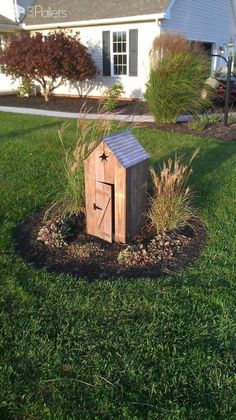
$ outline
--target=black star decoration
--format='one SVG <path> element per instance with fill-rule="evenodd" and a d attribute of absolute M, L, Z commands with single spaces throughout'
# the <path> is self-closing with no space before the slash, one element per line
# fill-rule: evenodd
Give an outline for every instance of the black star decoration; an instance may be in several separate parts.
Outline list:
<path fill-rule="evenodd" d="M 107 161 L 108 156 L 105 154 L 105 151 L 100 157 L 101 161 L 104 162 L 102 161 Z"/>

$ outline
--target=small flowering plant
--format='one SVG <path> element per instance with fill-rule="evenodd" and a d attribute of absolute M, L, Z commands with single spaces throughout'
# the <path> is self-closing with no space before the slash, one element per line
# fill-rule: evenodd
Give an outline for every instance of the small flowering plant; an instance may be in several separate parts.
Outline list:
<path fill-rule="evenodd" d="M 143 267 L 160 263 L 174 256 L 180 249 L 184 245 L 188 243 L 190 239 L 186 236 L 175 232 L 168 233 L 170 234 L 165 233 L 159 234 L 149 241 L 146 246 L 139 244 L 129 245 L 119 253 L 118 258 L 119 263 L 127 268 L 138 267 Z"/>
<path fill-rule="evenodd" d="M 37 240 L 47 246 L 51 248 L 62 248 L 68 245 L 68 239 L 73 235 L 73 231 L 75 226 L 77 222 L 73 216 L 67 217 L 62 218 L 56 215 L 53 219 L 47 220 L 43 226 L 40 229 L 38 233 Z"/>

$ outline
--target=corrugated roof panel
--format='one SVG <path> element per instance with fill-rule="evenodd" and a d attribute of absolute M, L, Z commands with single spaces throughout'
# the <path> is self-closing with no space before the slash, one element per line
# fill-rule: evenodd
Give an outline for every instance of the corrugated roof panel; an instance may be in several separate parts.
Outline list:
<path fill-rule="evenodd" d="M 146 160 L 150 157 L 149 155 L 134 136 L 130 131 L 125 131 L 116 134 L 105 137 L 103 141 L 111 150 L 120 163 L 124 168 L 128 168 L 136 164 Z"/>

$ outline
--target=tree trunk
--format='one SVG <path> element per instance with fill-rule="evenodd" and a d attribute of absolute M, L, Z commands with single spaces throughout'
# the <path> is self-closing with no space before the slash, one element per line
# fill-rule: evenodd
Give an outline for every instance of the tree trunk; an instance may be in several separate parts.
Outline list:
<path fill-rule="evenodd" d="M 49 102 L 49 96 L 48 92 L 44 92 L 44 96 L 45 102 Z"/>
<path fill-rule="evenodd" d="M 43 87 L 43 94 L 45 101 L 45 102 L 49 102 L 50 92 L 49 88 L 46 84 L 46 82 Z"/>

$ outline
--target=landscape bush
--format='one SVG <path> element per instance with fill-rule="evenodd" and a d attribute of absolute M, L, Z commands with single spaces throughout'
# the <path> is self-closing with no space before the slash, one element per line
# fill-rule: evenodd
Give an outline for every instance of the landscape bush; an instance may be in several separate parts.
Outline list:
<path fill-rule="evenodd" d="M 124 93 L 124 88 L 122 83 L 115 83 L 109 88 L 105 91 L 106 100 L 103 106 L 103 109 L 106 111 L 113 111 L 117 106 L 117 101 L 120 96 Z"/>
<path fill-rule="evenodd" d="M 72 35 L 63 31 L 46 34 L 38 32 L 32 34 L 24 32 L 20 35 L 13 36 L 9 42 L 0 53 L 0 64 L 3 65 L 7 75 L 11 76 L 13 80 L 21 77 L 25 79 L 33 81 L 40 85 L 46 102 L 55 90 L 67 81 L 74 82 L 78 82 L 95 77 L 98 73 L 96 66 L 87 48 L 80 41 L 78 33 Z"/>
<path fill-rule="evenodd" d="M 149 110 L 157 122 L 168 123 L 175 123 L 178 117 L 182 114 L 199 112 L 204 106 L 209 107 L 211 102 L 211 98 L 203 100 L 201 94 L 210 70 L 209 59 L 198 44 L 192 44 L 181 35 L 169 33 L 161 36 L 155 39 L 150 54 L 150 73 L 145 95 L 148 104 Z"/>
<path fill-rule="evenodd" d="M 16 95 L 19 97 L 29 97 L 31 95 L 33 87 L 33 84 L 30 79 L 23 79 L 21 84 L 16 91 Z"/>
<path fill-rule="evenodd" d="M 159 263 L 167 260 L 172 257 L 180 250 L 183 245 L 187 244 L 189 240 L 186 236 L 178 234 L 175 232 L 168 233 L 162 232 L 151 239 L 147 245 L 142 244 L 129 245 L 125 248 L 119 253 L 118 258 L 119 263 L 127 268 L 143 267 Z"/>
<path fill-rule="evenodd" d="M 169 159 L 167 163 L 163 162 L 160 174 L 158 174 L 152 167 L 151 173 L 154 189 L 154 193 L 152 197 L 150 197 L 150 208 L 148 211 L 148 216 L 152 225 L 156 230 L 157 233 L 170 231 L 185 227 L 190 224 L 196 218 L 194 210 L 192 206 L 192 193 L 189 186 L 187 186 L 187 182 L 192 171 L 191 167 L 191 163 L 198 153 L 198 148 L 192 156 L 188 164 L 183 164 L 181 159 L 176 155 L 174 160 Z"/>

